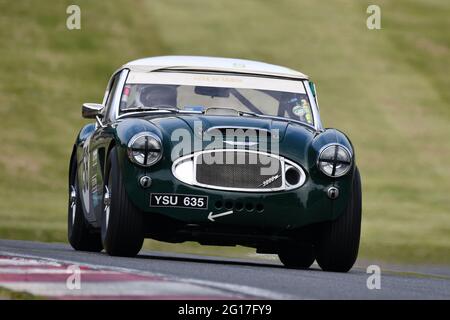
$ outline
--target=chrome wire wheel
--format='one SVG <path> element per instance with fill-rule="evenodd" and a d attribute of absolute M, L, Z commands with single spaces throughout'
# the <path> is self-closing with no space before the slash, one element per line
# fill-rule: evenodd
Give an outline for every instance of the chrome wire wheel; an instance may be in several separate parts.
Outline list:
<path fill-rule="evenodd" d="M 80 196 L 78 184 L 76 161 L 72 161 L 69 183 L 68 194 L 68 208 L 67 215 L 68 237 L 69 242 L 74 249 L 79 251 L 100 252 L 103 248 L 99 231 L 86 220 L 83 208 L 82 207 L 82 200 Z"/>

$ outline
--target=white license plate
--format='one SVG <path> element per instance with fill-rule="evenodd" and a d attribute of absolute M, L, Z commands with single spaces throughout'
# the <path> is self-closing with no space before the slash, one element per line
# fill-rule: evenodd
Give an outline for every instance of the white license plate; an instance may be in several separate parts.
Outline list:
<path fill-rule="evenodd" d="M 207 209 L 208 205 L 208 196 L 189 195 L 183 194 L 156 193 L 150 193 L 150 207 L 176 207 L 198 209 Z"/>

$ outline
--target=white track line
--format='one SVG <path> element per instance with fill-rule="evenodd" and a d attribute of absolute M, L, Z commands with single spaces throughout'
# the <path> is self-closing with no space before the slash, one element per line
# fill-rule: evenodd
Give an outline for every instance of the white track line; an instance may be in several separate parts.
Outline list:
<path fill-rule="evenodd" d="M 38 266 L 51 266 L 60 267 L 61 265 L 62 264 L 52 261 L 41 261 L 33 259 L 27 259 L 27 260 L 15 258 L 21 256 L 19 255 L 14 254 L 13 258 L 12 259 L 8 259 L 0 258 L 0 267 L 5 265 L 24 266 L 29 266 L 33 265 Z"/>
<path fill-rule="evenodd" d="M 15 268 L 0 268 L 0 274 L 56 274 L 71 274 L 68 270 L 64 268 L 58 269 L 32 268 L 27 269 Z M 117 274 L 117 271 L 112 271 L 104 270 L 100 271 L 94 270 L 80 270 L 80 274 L 82 275 L 93 274 L 100 274 L 104 275 L 111 274 Z"/>
<path fill-rule="evenodd" d="M 153 296 L 186 296 L 194 298 L 197 296 L 208 296 L 212 298 L 223 297 L 228 297 L 220 291 L 202 287 L 195 285 L 167 281 L 163 282 L 143 281 L 124 281 L 120 282 L 82 282 L 80 290 L 69 290 L 63 282 L 10 282 L 2 283 L 1 286 L 16 291 L 25 291 L 35 295 L 50 297 L 69 296 L 116 296 L 118 299 L 121 296 L 146 296 L 150 298 Z"/>
<path fill-rule="evenodd" d="M 236 298 L 241 299 L 250 298 L 276 300 L 282 300 L 297 299 L 299 298 L 288 294 L 279 293 L 269 290 L 243 285 L 189 278 L 185 278 L 159 273 L 147 272 L 130 268 L 109 266 L 105 265 L 87 263 L 65 259 L 57 259 L 26 254 L 10 252 L 8 251 L 0 251 L 0 255 L 20 257 L 34 259 L 40 259 L 56 265 L 61 263 L 70 264 L 77 264 L 95 269 L 104 269 L 140 275 L 155 276 L 160 276 L 170 281 L 200 286 L 206 289 L 212 289 L 221 290 L 223 295 L 231 295 Z"/>

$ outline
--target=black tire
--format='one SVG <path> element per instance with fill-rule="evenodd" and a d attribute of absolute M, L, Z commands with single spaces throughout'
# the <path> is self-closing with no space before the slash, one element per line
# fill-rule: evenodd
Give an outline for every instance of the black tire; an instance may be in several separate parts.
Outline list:
<path fill-rule="evenodd" d="M 95 229 L 91 226 L 89 224 L 85 218 L 79 192 L 77 174 L 77 164 L 76 159 L 72 159 L 71 164 L 69 180 L 69 191 L 68 214 L 68 240 L 71 246 L 76 250 L 81 251 L 98 252 L 102 251 L 103 247 L 101 239 L 100 231 Z"/>
<path fill-rule="evenodd" d="M 282 249 L 278 254 L 278 256 L 283 265 L 289 268 L 302 269 L 308 269 L 313 263 L 315 259 L 315 254 L 314 249 L 312 245 L 306 245 L 299 248 L 290 248 Z"/>
<path fill-rule="evenodd" d="M 362 202 L 361 185 L 361 180 L 358 168 L 356 167 L 353 180 L 352 192 L 348 206 L 345 212 L 336 220 L 330 223 L 326 224 L 323 230 L 322 236 L 318 243 L 316 260 L 323 271 L 348 272 L 352 267 L 356 260 L 358 253 L 360 239 L 361 221 Z"/>
<path fill-rule="evenodd" d="M 129 257 L 136 256 L 142 247 L 144 239 L 142 213 L 133 205 L 129 199 L 123 183 L 123 179 L 118 160 L 116 148 L 114 146 L 109 155 L 106 169 L 105 182 L 105 190 L 109 190 L 110 194 L 109 219 L 107 213 L 107 206 L 103 200 L 103 210 L 101 228 L 102 239 L 104 248 L 109 255 L 116 256 L 124 256 Z"/>

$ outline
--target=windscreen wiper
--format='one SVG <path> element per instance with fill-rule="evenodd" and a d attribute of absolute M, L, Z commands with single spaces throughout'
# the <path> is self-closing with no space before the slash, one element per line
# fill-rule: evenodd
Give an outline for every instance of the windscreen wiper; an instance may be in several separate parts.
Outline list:
<path fill-rule="evenodd" d="M 252 116 L 262 118 L 277 120 L 284 121 L 291 123 L 291 122 L 294 123 L 299 124 L 306 127 L 310 128 L 316 131 L 316 128 L 312 125 L 299 120 L 292 119 L 278 116 L 267 115 L 244 111 L 238 111 L 239 115 L 241 116 L 245 115 L 248 116 Z"/>
<path fill-rule="evenodd" d="M 141 106 L 137 107 L 121 109 L 120 112 L 123 113 L 127 113 L 141 111 L 154 111 L 159 110 L 159 109 L 155 107 L 150 107 Z"/>
<path fill-rule="evenodd" d="M 146 106 L 142 106 L 130 108 L 128 108 L 120 110 L 121 113 L 124 114 L 142 111 L 144 112 L 148 111 L 157 113 L 158 112 L 179 113 L 196 113 L 200 114 L 204 112 L 202 111 L 188 110 L 184 110 L 173 107 L 165 106 L 154 106 L 150 107 Z"/>

